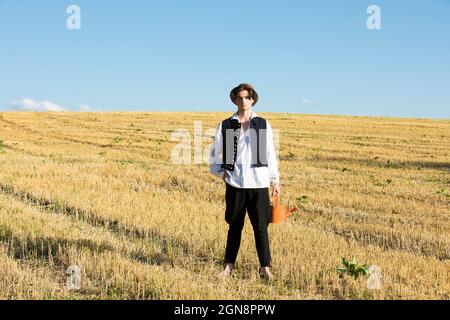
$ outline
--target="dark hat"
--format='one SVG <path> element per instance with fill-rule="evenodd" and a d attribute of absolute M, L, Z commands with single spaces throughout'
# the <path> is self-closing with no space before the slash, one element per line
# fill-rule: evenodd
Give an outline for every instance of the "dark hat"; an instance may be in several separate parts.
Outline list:
<path fill-rule="evenodd" d="M 258 95 L 256 91 L 252 85 L 247 83 L 244 83 L 240 84 L 231 90 L 230 94 L 230 98 L 233 103 L 236 104 L 235 102 L 236 96 L 238 92 L 246 90 L 248 91 L 250 96 L 254 101 L 253 105 L 255 105 L 257 103 L 258 99 Z"/>

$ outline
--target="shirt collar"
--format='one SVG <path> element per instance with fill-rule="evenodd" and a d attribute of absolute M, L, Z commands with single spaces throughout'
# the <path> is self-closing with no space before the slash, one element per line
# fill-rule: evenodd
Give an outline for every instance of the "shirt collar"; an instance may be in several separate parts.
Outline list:
<path fill-rule="evenodd" d="M 232 116 L 230 119 L 234 119 L 238 120 L 238 112 L 236 111 Z M 258 117 L 258 115 L 254 112 L 252 111 L 250 118 L 251 119 L 255 118 L 253 117 Z"/>

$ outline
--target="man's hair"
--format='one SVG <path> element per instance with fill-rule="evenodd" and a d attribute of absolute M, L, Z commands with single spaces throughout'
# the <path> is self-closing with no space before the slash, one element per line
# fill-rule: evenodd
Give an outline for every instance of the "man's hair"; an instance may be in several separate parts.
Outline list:
<path fill-rule="evenodd" d="M 249 95 L 249 98 L 253 99 L 254 101 L 252 105 L 255 105 L 258 99 L 258 95 L 256 92 L 256 91 L 252 85 L 247 83 L 244 83 L 240 84 L 236 87 L 232 89 L 230 93 L 230 97 L 233 103 L 235 103 L 235 100 L 238 93 L 242 91 L 248 91 Z"/>

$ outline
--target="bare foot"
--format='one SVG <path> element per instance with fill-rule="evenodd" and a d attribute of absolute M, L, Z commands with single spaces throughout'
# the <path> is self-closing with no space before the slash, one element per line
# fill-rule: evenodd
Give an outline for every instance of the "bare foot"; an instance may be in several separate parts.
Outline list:
<path fill-rule="evenodd" d="M 259 269 L 259 273 L 260 277 L 261 277 L 266 280 L 273 280 L 273 274 L 271 272 L 269 267 L 260 267 Z"/>
<path fill-rule="evenodd" d="M 234 269 L 234 265 L 235 264 L 227 263 L 224 270 L 220 273 L 219 272 L 219 277 L 225 278 L 230 277 L 232 272 Z"/>

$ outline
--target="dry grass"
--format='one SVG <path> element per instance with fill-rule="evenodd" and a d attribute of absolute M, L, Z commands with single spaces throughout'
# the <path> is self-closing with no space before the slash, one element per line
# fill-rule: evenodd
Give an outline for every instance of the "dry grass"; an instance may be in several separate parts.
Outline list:
<path fill-rule="evenodd" d="M 229 113 L 0 113 L 0 298 L 13 299 L 354 299 L 450 299 L 450 120 L 438 120 L 277 114 L 262 114 L 280 131 L 280 168 L 283 200 L 293 200 L 306 195 L 308 200 L 301 214 L 291 217 L 286 224 L 269 226 L 275 278 L 273 283 L 260 282 L 256 273 L 258 264 L 251 227 L 247 218 L 235 276 L 227 280 L 218 279 L 225 247 L 227 226 L 224 220 L 224 183 L 210 175 L 206 164 L 176 165 L 171 163 L 171 151 L 177 142 L 169 139 L 176 128 L 184 128 L 193 133 L 194 121 L 202 121 L 203 130 L 213 128 Z M 354 257 L 360 261 L 382 267 L 382 290 L 367 290 L 365 279 L 339 278 L 335 269 L 341 257 Z M 82 288 L 77 291 L 67 291 L 65 271 L 69 265 L 79 265 L 82 271 Z M 207 149 L 212 139 L 205 138 L 203 147 Z"/>

